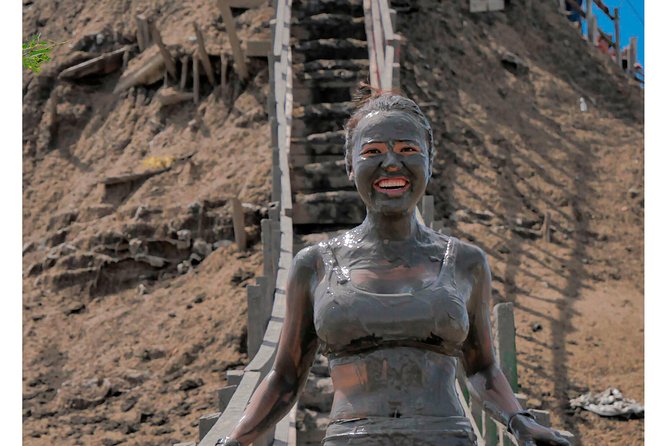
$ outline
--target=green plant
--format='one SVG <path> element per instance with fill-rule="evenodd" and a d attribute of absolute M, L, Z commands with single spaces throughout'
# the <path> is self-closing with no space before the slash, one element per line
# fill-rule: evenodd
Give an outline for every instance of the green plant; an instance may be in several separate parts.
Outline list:
<path fill-rule="evenodd" d="M 41 40 L 41 34 L 34 34 L 28 42 L 24 42 L 22 46 L 22 64 L 24 69 L 27 69 L 35 73 L 39 73 L 41 69 L 42 64 L 51 60 L 51 52 L 54 47 L 63 44 L 46 40 Z"/>

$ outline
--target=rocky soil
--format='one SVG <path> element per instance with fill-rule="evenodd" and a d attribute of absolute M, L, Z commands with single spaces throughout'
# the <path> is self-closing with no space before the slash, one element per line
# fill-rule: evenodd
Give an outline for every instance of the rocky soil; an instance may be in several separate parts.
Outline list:
<path fill-rule="evenodd" d="M 270 133 L 266 110 L 268 67 L 262 59 L 250 60 L 250 81 L 242 82 L 227 68 L 225 87 L 209 85 L 203 75 L 200 105 L 189 101 L 163 107 L 158 99 L 164 79 L 113 95 L 122 70 L 74 81 L 57 79 L 60 72 L 78 61 L 131 45 L 130 69 L 141 60 L 135 42 L 135 14 L 142 13 L 153 19 L 173 55 L 191 54 L 195 47 L 192 21 L 202 28 L 218 80 L 222 71 L 218 54 L 231 51 L 216 2 L 177 3 L 164 1 L 51 2 L 23 0 L 24 40 L 37 31 L 54 41 L 64 41 L 40 75 L 24 74 L 23 139 L 24 304 L 23 321 L 23 443 L 165 445 L 197 438 L 197 418 L 216 410 L 216 390 L 225 385 L 225 371 L 246 364 L 246 285 L 261 272 L 260 219 L 267 215 L 270 198 Z M 612 385 L 643 404 L 643 92 L 593 49 L 547 4 L 511 1 L 503 13 L 470 15 L 465 0 L 447 6 L 440 1 L 397 2 L 399 31 L 406 39 L 402 49 L 401 88 L 423 107 L 434 127 L 437 152 L 429 193 L 435 195 L 437 215 L 454 235 L 473 241 L 487 251 L 494 276 L 496 301 L 515 301 L 521 386 L 532 406 L 550 410 L 554 426 L 572 431 L 585 445 L 630 445 L 643 443 L 643 420 L 620 421 L 569 410 L 568 399 L 586 391 L 600 391 Z M 241 40 L 267 35 L 271 6 L 235 12 Z M 233 242 L 231 198 L 237 196 L 244 204 L 249 250 L 240 253 Z M 551 213 L 552 243 L 539 240 L 545 214 Z M 579 112 L 580 96 L 586 100 L 588 112 Z"/>

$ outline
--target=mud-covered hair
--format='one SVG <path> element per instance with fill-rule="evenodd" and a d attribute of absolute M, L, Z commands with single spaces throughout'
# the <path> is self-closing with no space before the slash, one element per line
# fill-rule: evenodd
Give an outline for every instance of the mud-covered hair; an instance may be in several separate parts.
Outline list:
<path fill-rule="evenodd" d="M 365 83 L 361 83 L 357 92 L 354 96 L 353 101 L 356 107 L 354 112 L 344 126 L 345 132 L 345 162 L 347 175 L 350 175 L 352 164 L 353 135 L 356 128 L 361 119 L 373 112 L 380 111 L 399 111 L 407 113 L 416 120 L 417 124 L 426 131 L 426 138 L 428 143 L 429 159 L 429 163 L 432 167 L 434 152 L 433 133 L 429 122 L 417 104 L 412 100 L 395 91 L 386 91 L 374 88 Z"/>

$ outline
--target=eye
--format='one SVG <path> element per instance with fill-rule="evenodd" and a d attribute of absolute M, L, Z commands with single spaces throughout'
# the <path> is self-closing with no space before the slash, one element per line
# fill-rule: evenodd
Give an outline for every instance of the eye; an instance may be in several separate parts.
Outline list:
<path fill-rule="evenodd" d="M 378 149 L 373 147 L 365 149 L 364 149 L 362 153 L 363 156 L 368 155 L 372 155 L 379 154 L 382 152 Z"/>
<path fill-rule="evenodd" d="M 401 154 L 402 153 L 411 153 L 418 152 L 420 151 L 416 148 L 412 146 L 405 146 L 400 149 Z"/>

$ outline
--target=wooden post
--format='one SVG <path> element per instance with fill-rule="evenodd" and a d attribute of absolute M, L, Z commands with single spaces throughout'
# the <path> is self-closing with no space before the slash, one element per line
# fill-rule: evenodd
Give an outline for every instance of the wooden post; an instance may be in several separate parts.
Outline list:
<path fill-rule="evenodd" d="M 546 210 L 545 214 L 542 229 L 542 238 L 544 242 L 549 243 L 551 242 L 551 228 L 550 230 L 551 222 L 551 212 Z"/>
<path fill-rule="evenodd" d="M 222 412 L 215 412 L 217 413 L 208 414 L 200 417 L 199 422 L 199 440 L 201 441 L 205 436 L 214 425 L 220 416 Z"/>
<path fill-rule="evenodd" d="M 628 62 L 629 72 L 634 79 L 636 76 L 635 64 L 637 63 L 637 37 L 631 37 L 629 41 L 629 58 Z"/>
<path fill-rule="evenodd" d="M 497 446 L 499 442 L 498 427 L 494 420 L 488 415 L 484 412 L 484 422 L 483 435 L 486 446 Z"/>
<path fill-rule="evenodd" d="M 232 197 L 233 217 L 233 223 L 235 239 L 238 246 L 238 250 L 242 251 L 246 249 L 246 233 L 244 229 L 244 215 L 241 203 L 238 197 Z"/>
<path fill-rule="evenodd" d="M 261 312 L 262 308 L 262 291 L 260 286 L 256 285 L 247 285 L 247 344 L 248 356 L 251 358 L 255 356 L 262 342 L 264 332 L 263 328 L 263 318 Z"/>
<path fill-rule="evenodd" d="M 192 57 L 193 63 L 193 95 L 194 103 L 197 105 L 199 102 L 200 83 L 199 64 L 197 53 L 194 53 Z"/>
<path fill-rule="evenodd" d="M 214 71 L 211 64 L 208 54 L 207 54 L 205 45 L 204 38 L 200 29 L 194 20 L 193 25 L 196 34 L 199 58 L 202 63 L 205 70 L 206 75 L 211 85 L 215 85 Z"/>
<path fill-rule="evenodd" d="M 272 279 L 275 279 L 272 275 L 273 268 L 272 263 L 272 256 L 271 252 L 272 240 L 272 235 L 270 221 L 269 219 L 261 219 L 261 238 L 263 250 L 263 275 Z"/>
<path fill-rule="evenodd" d="M 125 71 L 128 65 L 128 63 L 130 55 L 129 53 L 130 53 L 129 47 L 126 46 L 124 53 L 123 51 L 122 64 L 122 69 L 121 67 L 122 72 Z"/>
<path fill-rule="evenodd" d="M 421 211 L 425 226 L 432 227 L 434 216 L 434 196 L 425 195 L 422 198 L 422 204 Z"/>
<path fill-rule="evenodd" d="M 150 26 L 153 39 L 158 46 L 161 54 L 164 60 L 166 68 L 167 68 L 171 76 L 175 79 L 177 79 L 176 65 L 172 57 L 162 41 L 160 34 L 155 24 L 156 23 L 151 22 Z"/>
<path fill-rule="evenodd" d="M 228 60 L 226 57 L 224 52 L 222 51 L 220 55 L 221 65 L 221 99 L 225 99 L 225 88 L 227 84 L 226 80 L 226 76 L 228 68 Z"/>
<path fill-rule="evenodd" d="M 148 37 L 149 33 L 148 32 L 147 21 L 145 16 L 141 14 L 136 16 L 137 35 L 137 39 L 138 45 L 140 52 L 144 51 L 150 44 Z"/>
<path fill-rule="evenodd" d="M 620 31 L 620 17 L 619 8 L 614 8 L 614 17 L 615 37 L 615 41 L 616 63 L 619 68 L 622 67 Z"/>
<path fill-rule="evenodd" d="M 218 409 L 220 412 L 224 412 L 236 389 L 237 389 L 237 385 L 228 385 L 218 391 Z"/>
<path fill-rule="evenodd" d="M 591 17 L 593 16 L 593 0 L 586 0 L 587 4 L 586 12 L 587 30 L 588 41 L 593 42 L 594 37 L 593 37 L 596 31 L 592 27 Z"/>
<path fill-rule="evenodd" d="M 247 80 L 248 74 L 244 54 L 239 41 L 236 31 L 235 23 L 227 0 L 218 0 L 217 3 L 221 11 L 232 48 L 236 71 L 239 77 L 243 80 Z"/>
<path fill-rule="evenodd" d="M 598 26 L 597 21 L 597 16 L 594 14 L 591 14 L 589 29 L 592 30 L 592 35 L 589 35 L 589 40 L 595 47 L 598 43 L 599 30 Z"/>
<path fill-rule="evenodd" d="M 518 392 L 518 381 L 516 357 L 515 330 L 513 307 L 511 302 L 496 304 L 494 308 L 494 344 L 500 368 L 503 372 L 511 386 L 513 392 Z"/>
<path fill-rule="evenodd" d="M 188 56 L 183 56 L 181 59 L 181 77 L 179 87 L 181 91 L 185 90 L 188 74 Z"/>

